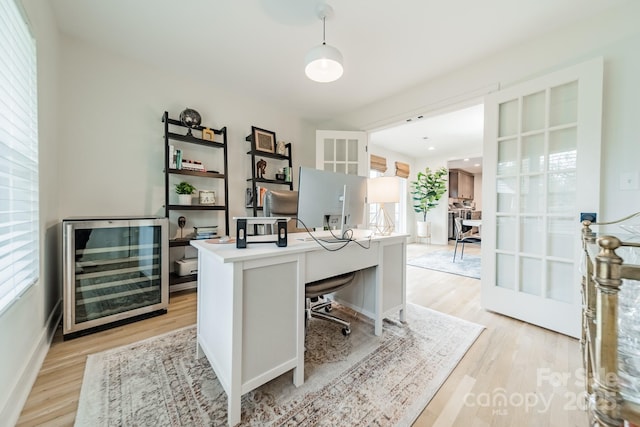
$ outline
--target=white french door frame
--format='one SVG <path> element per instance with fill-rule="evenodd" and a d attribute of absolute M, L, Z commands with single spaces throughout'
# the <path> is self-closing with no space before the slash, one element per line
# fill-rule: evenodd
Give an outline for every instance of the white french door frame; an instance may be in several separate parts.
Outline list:
<path fill-rule="evenodd" d="M 488 95 L 485 100 L 485 131 L 483 153 L 483 221 L 481 304 L 483 308 L 574 337 L 579 337 L 581 324 L 580 274 L 578 269 L 580 253 L 579 240 L 580 225 L 579 212 L 598 212 L 600 205 L 600 168 L 602 101 L 603 59 L 598 58 L 524 82 Z M 527 257 L 522 254 L 521 238 L 524 228 L 520 218 L 525 216 L 520 208 L 521 173 L 520 168 L 521 142 L 527 135 L 522 126 L 523 98 L 545 90 L 546 96 L 545 114 L 550 114 L 549 89 L 576 81 L 577 83 L 577 101 L 576 140 L 577 148 L 575 212 L 571 216 L 575 218 L 575 230 L 571 229 L 573 236 L 573 269 L 571 294 L 567 302 L 549 298 L 546 289 L 553 285 L 554 273 L 548 267 L 541 274 L 543 282 L 541 296 L 524 292 L 519 260 Z M 498 286 L 496 270 L 498 229 L 497 224 L 498 196 L 497 177 L 499 129 L 499 105 L 518 99 L 518 129 L 513 138 L 517 139 L 516 174 L 514 178 L 516 185 L 514 218 L 515 230 L 513 287 Z M 554 260 L 548 256 L 550 243 L 547 235 L 551 216 L 547 210 L 538 215 L 543 218 L 542 266 L 550 266 Z M 545 200 L 550 191 L 548 185 L 550 172 L 545 158 L 544 183 Z M 549 116 L 546 116 L 545 131 L 545 143 L 548 150 L 550 127 Z"/>

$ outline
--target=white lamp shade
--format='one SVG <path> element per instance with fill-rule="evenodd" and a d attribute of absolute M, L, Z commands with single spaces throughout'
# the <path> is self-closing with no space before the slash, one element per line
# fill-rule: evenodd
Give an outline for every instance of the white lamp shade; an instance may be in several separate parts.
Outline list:
<path fill-rule="evenodd" d="M 367 185 L 367 199 L 368 203 L 398 203 L 400 200 L 400 185 L 398 177 L 392 176 L 394 177 L 380 177 L 369 179 Z"/>
<path fill-rule="evenodd" d="M 343 57 L 339 50 L 332 46 L 323 43 L 311 49 L 307 54 L 305 58 L 306 67 L 305 72 L 308 78 L 317 82 L 331 82 L 340 78 L 343 73 L 343 65 L 342 67 Z"/>

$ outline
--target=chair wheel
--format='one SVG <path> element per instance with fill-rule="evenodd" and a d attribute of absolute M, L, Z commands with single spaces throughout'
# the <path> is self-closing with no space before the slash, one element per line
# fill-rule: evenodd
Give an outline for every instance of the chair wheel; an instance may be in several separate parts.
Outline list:
<path fill-rule="evenodd" d="M 324 307 L 325 312 L 327 312 L 327 313 L 332 311 L 332 306 L 330 305 L 328 305 Z"/>
<path fill-rule="evenodd" d="M 346 328 L 346 327 L 342 329 L 342 333 L 345 337 L 346 336 L 350 335 L 351 332 L 350 328 Z"/>

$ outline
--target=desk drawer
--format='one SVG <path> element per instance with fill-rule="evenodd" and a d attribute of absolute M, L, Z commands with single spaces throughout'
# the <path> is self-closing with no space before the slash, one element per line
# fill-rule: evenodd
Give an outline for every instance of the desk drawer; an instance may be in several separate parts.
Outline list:
<path fill-rule="evenodd" d="M 377 265 L 379 256 L 379 244 L 372 241 L 369 249 L 365 249 L 353 243 L 337 251 L 327 251 L 323 249 L 306 253 L 306 268 L 305 281 L 306 283 L 365 268 Z"/>

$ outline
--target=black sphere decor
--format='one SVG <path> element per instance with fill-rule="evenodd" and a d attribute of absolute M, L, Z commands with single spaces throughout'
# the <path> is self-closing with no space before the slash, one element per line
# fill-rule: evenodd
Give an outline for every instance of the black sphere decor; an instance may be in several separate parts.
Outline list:
<path fill-rule="evenodd" d="M 192 136 L 191 128 L 201 125 L 201 117 L 199 113 L 195 110 L 187 108 L 181 112 L 179 117 L 182 124 L 190 128 L 187 133 L 188 136 Z"/>

